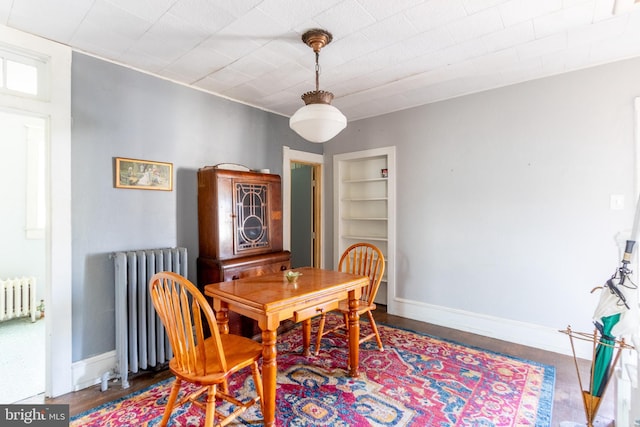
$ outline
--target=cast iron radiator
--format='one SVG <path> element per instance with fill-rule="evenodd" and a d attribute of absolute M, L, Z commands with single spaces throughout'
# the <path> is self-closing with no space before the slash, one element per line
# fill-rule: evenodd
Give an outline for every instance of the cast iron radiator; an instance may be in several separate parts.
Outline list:
<path fill-rule="evenodd" d="M 185 247 L 139 250 L 113 253 L 115 274 L 116 355 L 117 359 L 116 376 L 121 378 L 123 388 L 129 388 L 128 374 L 164 364 L 172 358 L 172 352 L 163 325 L 157 316 L 148 291 L 150 278 L 158 271 L 171 271 L 187 277 L 187 251 Z"/>

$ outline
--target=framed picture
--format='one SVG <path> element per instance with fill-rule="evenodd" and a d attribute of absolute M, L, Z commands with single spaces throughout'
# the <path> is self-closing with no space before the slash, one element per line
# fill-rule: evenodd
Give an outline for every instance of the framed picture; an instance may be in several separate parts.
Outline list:
<path fill-rule="evenodd" d="M 115 188 L 138 189 L 155 190 L 172 191 L 173 183 L 173 167 L 172 163 L 159 162 L 126 158 L 115 158 Z"/>

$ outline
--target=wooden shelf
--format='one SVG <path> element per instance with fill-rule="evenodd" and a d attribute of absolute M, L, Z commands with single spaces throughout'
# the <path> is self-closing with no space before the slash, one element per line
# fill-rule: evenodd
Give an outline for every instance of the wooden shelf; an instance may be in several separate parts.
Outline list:
<path fill-rule="evenodd" d="M 352 183 L 360 183 L 375 182 L 388 181 L 388 178 L 384 178 L 380 177 L 381 178 L 373 178 L 355 179 L 351 179 L 343 180 L 342 182 L 347 184 Z"/>
<path fill-rule="evenodd" d="M 385 217 L 344 217 L 341 219 L 348 221 L 386 221 L 389 219 Z"/>
<path fill-rule="evenodd" d="M 388 238 L 385 236 L 375 236 L 355 235 L 343 235 L 342 237 L 345 239 L 360 241 L 388 241 Z"/>
<path fill-rule="evenodd" d="M 388 197 L 370 197 L 368 198 L 345 198 L 341 199 L 341 201 L 346 202 L 359 202 L 380 201 L 388 201 Z"/>

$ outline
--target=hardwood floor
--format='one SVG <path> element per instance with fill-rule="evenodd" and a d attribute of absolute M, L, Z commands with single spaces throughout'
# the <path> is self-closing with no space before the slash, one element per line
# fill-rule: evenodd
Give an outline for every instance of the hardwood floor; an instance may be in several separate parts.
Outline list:
<path fill-rule="evenodd" d="M 574 362 L 572 357 L 468 333 L 387 314 L 385 308 L 379 306 L 375 313 L 376 322 L 417 331 L 465 344 L 554 366 L 556 367 L 556 378 L 553 409 L 552 426 L 569 425 L 585 425 L 585 418 L 581 394 Z M 125 395 L 132 393 L 171 376 L 167 369 L 157 372 L 149 372 L 130 378 L 131 387 L 125 390 L 121 389 L 120 384 L 111 382 L 107 391 L 101 393 L 99 385 L 53 399 L 47 399 L 47 403 L 69 404 L 72 416 Z M 614 391 L 611 386 L 604 397 L 594 426 L 598 427 L 613 426 L 614 410 L 613 397 Z M 579 368 L 584 379 L 588 374 L 590 365 L 588 361 L 580 360 Z"/>

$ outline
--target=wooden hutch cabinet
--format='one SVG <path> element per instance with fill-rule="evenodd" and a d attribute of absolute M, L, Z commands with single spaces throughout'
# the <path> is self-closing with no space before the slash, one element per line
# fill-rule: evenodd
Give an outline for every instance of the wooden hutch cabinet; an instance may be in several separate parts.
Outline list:
<path fill-rule="evenodd" d="M 198 170 L 198 206 L 199 256 L 197 261 L 198 285 L 201 290 L 207 284 L 287 270 L 290 266 L 290 251 L 283 251 L 282 233 L 283 221 L 282 216 L 281 179 L 279 175 L 225 169 L 209 166 Z M 253 337 L 259 331 L 255 322 L 245 317 L 229 313 L 229 326 L 231 332 Z"/>

